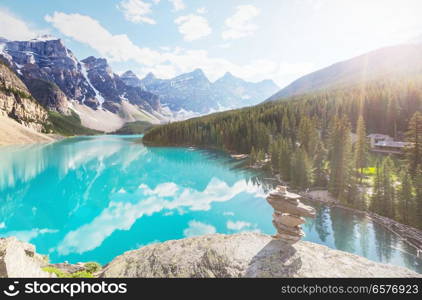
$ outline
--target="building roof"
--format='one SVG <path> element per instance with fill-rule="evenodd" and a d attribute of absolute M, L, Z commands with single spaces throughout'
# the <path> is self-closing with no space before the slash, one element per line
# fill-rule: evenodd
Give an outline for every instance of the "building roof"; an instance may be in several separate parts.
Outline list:
<path fill-rule="evenodd" d="M 381 139 L 391 140 L 393 138 L 388 135 L 375 133 L 373 134 L 368 135 L 368 138 Z"/>
<path fill-rule="evenodd" d="M 403 148 L 410 144 L 411 143 L 406 142 L 390 141 L 381 141 L 374 144 L 375 147 L 388 147 L 399 148 Z"/>

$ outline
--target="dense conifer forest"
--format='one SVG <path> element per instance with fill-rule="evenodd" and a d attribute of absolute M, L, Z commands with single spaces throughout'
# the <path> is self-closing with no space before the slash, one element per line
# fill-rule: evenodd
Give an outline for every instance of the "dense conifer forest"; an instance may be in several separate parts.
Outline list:
<path fill-rule="evenodd" d="M 363 210 L 367 210 L 422 229 L 422 78 L 402 80 L 379 80 L 355 86 L 332 89 L 262 104 L 257 106 L 210 115 L 181 122 L 177 122 L 152 128 L 144 137 L 144 144 L 158 146 L 197 146 L 207 148 L 216 148 L 231 152 L 249 154 L 250 165 L 267 161 L 266 167 L 294 187 L 304 190 L 317 187 L 326 189 L 345 205 Z M 396 140 L 411 142 L 402 155 L 384 154 L 375 154 L 370 151 L 367 136 L 370 133 L 388 134 Z"/>

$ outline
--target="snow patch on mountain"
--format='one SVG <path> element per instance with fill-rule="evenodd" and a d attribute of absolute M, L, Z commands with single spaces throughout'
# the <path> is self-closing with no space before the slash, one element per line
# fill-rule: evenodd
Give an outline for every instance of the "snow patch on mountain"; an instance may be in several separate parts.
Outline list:
<path fill-rule="evenodd" d="M 82 73 L 90 87 L 93 89 L 96 95 L 96 98 L 99 102 L 99 109 L 102 109 L 102 106 L 105 101 L 105 100 L 101 94 L 94 86 L 91 82 L 89 78 L 87 70 L 84 63 L 81 64 L 81 69 Z M 84 103 L 86 98 L 85 97 L 82 101 L 83 105 Z"/>

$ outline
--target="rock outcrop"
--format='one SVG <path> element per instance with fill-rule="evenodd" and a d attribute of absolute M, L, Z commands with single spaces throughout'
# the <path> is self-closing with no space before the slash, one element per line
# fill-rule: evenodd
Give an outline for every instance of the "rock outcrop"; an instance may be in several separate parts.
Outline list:
<path fill-rule="evenodd" d="M 271 236 L 255 233 L 241 233 L 233 235 L 226 235 L 216 234 L 171 241 L 146 246 L 137 250 L 127 252 L 116 258 L 104 268 L 100 276 L 105 278 L 110 277 L 213 277 L 223 278 L 232 277 L 262 277 L 266 278 L 275 277 L 421 277 L 421 275 L 407 269 L 395 266 L 376 263 L 359 256 L 337 250 L 333 250 L 325 246 L 303 241 L 291 245 L 280 240 L 274 240 Z"/>
<path fill-rule="evenodd" d="M 37 132 L 41 132 L 44 131 L 49 121 L 47 111 L 37 102 L 33 99 L 29 91 L 25 85 L 16 75 L 12 70 L 0 61 L 0 115 L 8 117 L 14 120 L 25 127 L 32 129 Z"/>
<path fill-rule="evenodd" d="M 33 245 L 19 241 L 14 237 L 7 238 L 0 238 L 0 278 L 13 277 L 17 278 L 34 277 L 39 278 L 52 277 L 52 275 L 42 270 L 42 266 L 46 264 L 45 260 L 40 255 L 35 252 L 35 248 Z"/>
<path fill-rule="evenodd" d="M 279 186 L 271 192 L 267 198 L 268 203 L 273 207 L 275 211 L 273 215 L 273 226 L 277 229 L 277 233 L 274 237 L 275 239 L 279 239 L 287 243 L 292 244 L 297 242 L 305 235 L 300 226 L 300 225 L 305 223 L 305 219 L 302 217 L 315 217 L 315 210 L 311 207 L 302 204 L 299 200 L 301 197 L 300 195 L 288 192 L 286 187 L 282 186 Z"/>

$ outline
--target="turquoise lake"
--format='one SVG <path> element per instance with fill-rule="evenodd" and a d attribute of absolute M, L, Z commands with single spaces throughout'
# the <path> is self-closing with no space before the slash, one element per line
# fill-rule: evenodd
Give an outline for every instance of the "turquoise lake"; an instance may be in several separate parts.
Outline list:
<path fill-rule="evenodd" d="M 36 245 L 38 253 L 47 254 L 53 263 L 67 261 L 74 263 L 82 261 L 95 261 L 105 264 L 122 253 L 151 243 L 210 233 L 234 233 L 242 231 L 254 231 L 272 234 L 276 231 L 272 225 L 272 209 L 265 200 L 266 184 L 262 184 L 261 174 L 240 168 L 240 162 L 221 152 L 182 148 L 149 148 L 134 142 L 140 136 L 98 136 L 73 138 L 46 145 L 12 146 L 0 147 L 0 237 L 15 236 Z M 414 249 L 401 241 L 399 237 L 380 226 L 363 217 L 338 208 L 315 205 L 318 215 L 316 219 L 309 219 L 304 226 L 307 240 L 363 256 L 374 261 L 404 266 L 422 274 L 422 260 L 416 257 Z"/>

